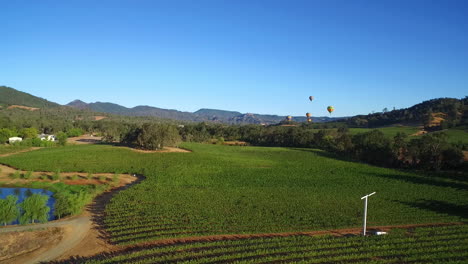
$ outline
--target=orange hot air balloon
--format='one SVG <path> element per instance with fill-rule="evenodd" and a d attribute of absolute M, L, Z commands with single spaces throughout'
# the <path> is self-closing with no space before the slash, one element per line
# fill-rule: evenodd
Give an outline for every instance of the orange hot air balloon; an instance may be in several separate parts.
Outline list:
<path fill-rule="evenodd" d="M 309 96 L 309 100 L 312 101 L 314 100 L 314 97 L 313 96 Z"/>
<path fill-rule="evenodd" d="M 286 117 L 287 121 L 291 121 L 292 119 L 292 115 L 291 117 L 290 115 Z"/>
<path fill-rule="evenodd" d="M 330 114 L 335 110 L 333 106 L 329 106 L 328 105 L 327 110 Z"/>
<path fill-rule="evenodd" d="M 309 118 L 311 117 L 311 114 L 310 113 L 306 113 L 306 117 Z"/>

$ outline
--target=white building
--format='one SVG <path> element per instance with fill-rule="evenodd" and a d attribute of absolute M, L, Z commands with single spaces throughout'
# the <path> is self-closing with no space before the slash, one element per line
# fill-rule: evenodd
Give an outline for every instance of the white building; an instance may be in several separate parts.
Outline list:
<path fill-rule="evenodd" d="M 44 141 L 46 140 L 47 141 L 55 141 L 56 139 L 55 135 L 40 134 L 39 136 L 38 134 L 38 138 L 39 138 Z"/>
<path fill-rule="evenodd" d="M 9 143 L 10 144 L 11 144 L 15 142 L 21 142 L 22 140 L 22 138 L 18 137 L 11 137 L 11 139 L 10 137 L 8 141 Z"/>

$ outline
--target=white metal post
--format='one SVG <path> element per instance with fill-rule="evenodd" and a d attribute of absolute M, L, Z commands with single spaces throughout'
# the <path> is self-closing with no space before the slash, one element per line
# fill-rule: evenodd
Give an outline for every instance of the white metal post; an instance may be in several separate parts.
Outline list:
<path fill-rule="evenodd" d="M 363 225 L 363 236 L 366 236 L 367 217 L 368 198 L 370 196 L 376 193 L 377 192 L 373 192 L 373 193 L 367 195 L 361 198 L 362 199 L 360 200 L 365 199 L 364 204 L 364 208 Z"/>

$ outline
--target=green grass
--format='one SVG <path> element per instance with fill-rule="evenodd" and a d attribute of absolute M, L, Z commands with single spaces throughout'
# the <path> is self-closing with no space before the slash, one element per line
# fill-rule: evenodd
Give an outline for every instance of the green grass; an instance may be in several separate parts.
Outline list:
<path fill-rule="evenodd" d="M 13 153 L 29 148 L 30 147 L 24 146 L 18 146 L 4 145 L 0 144 L 0 155 L 8 154 Z"/>
<path fill-rule="evenodd" d="M 183 243 L 173 245 L 143 246 L 128 251 L 83 259 L 83 263 L 94 264 L 119 263 L 289 263 L 407 263 L 466 263 L 468 259 L 468 226 L 457 226 L 426 228 L 418 228 L 408 233 L 407 230 L 392 230 L 389 235 L 364 237 L 298 236 L 262 238 Z"/>
<path fill-rule="evenodd" d="M 375 128 L 383 132 L 386 136 L 391 137 L 393 138 L 397 133 L 402 132 L 406 133 L 409 136 L 419 131 L 421 129 L 416 127 L 400 126 L 391 126 L 393 127 L 389 127 Z M 355 134 L 367 132 L 371 131 L 373 129 L 365 128 L 350 128 L 349 130 L 351 134 L 355 135 Z"/>
<path fill-rule="evenodd" d="M 468 130 L 451 128 L 453 129 L 441 130 L 448 135 L 448 141 L 452 143 L 459 143 L 468 144 Z"/>
<path fill-rule="evenodd" d="M 193 153 L 139 153 L 126 149 L 100 145 L 72 146 L 39 150 L 0 159 L 0 162 L 26 170 L 32 170 L 130 173 L 140 173 L 146 176 L 145 180 L 114 196 L 106 208 L 105 226 L 113 242 L 121 244 L 133 244 L 137 242 L 157 239 L 215 234 L 255 233 L 300 231 L 361 226 L 363 204 L 359 197 L 374 191 L 378 192 L 369 200 L 369 225 L 405 224 L 462 221 L 468 219 L 468 184 L 465 177 L 447 179 L 439 175 L 422 175 L 339 160 L 322 151 L 307 149 L 270 148 L 256 147 L 237 147 L 197 144 L 183 144 L 184 148 L 192 149 Z"/>

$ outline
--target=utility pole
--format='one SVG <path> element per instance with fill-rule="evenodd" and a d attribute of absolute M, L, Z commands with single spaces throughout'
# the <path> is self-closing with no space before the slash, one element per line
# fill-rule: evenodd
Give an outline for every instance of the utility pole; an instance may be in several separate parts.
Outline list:
<path fill-rule="evenodd" d="M 366 236 L 366 232 L 367 218 L 367 213 L 368 201 L 368 197 L 375 194 L 377 192 L 373 192 L 373 193 L 368 194 L 361 198 L 362 199 L 360 200 L 365 199 L 364 205 L 364 209 L 363 226 L 363 236 Z"/>

